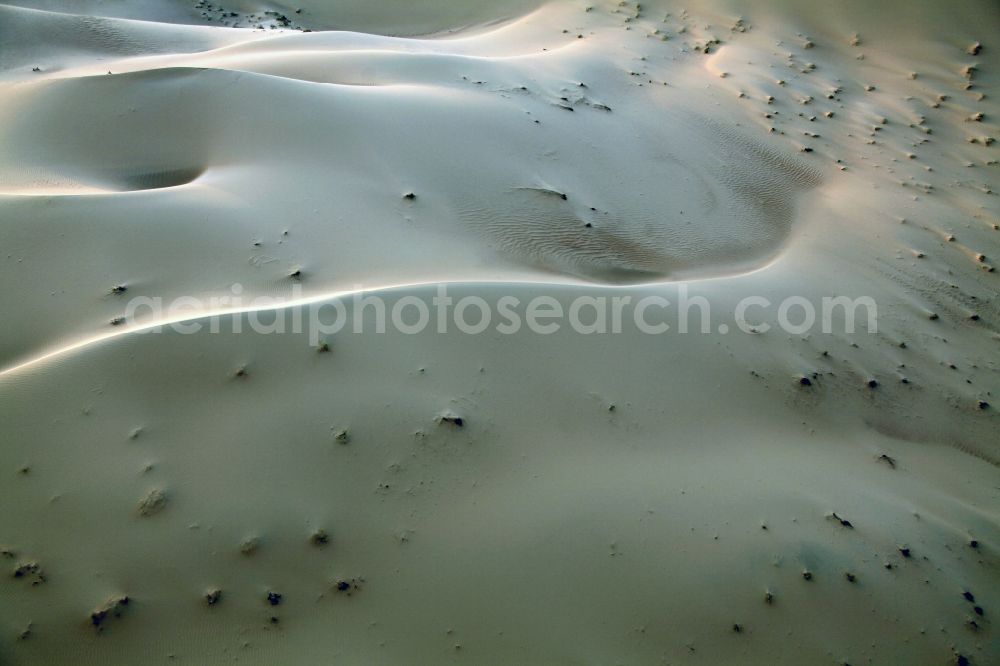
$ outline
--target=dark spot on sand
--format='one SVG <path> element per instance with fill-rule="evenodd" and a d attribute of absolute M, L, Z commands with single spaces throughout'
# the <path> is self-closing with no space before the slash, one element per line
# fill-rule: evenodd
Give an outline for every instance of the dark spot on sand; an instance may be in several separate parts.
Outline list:
<path fill-rule="evenodd" d="M 100 630 L 104 622 L 110 617 L 117 618 L 121 616 L 125 608 L 129 604 L 130 600 L 128 596 L 123 596 L 118 598 L 110 599 L 103 605 L 92 612 L 90 618 L 92 625 Z"/>
<path fill-rule="evenodd" d="M 221 599 L 222 591 L 219 589 L 212 589 L 207 592 L 204 596 L 207 605 L 212 606 L 217 604 Z"/>
<path fill-rule="evenodd" d="M 268 591 L 266 599 L 268 603 L 272 606 L 276 606 L 280 604 L 282 600 L 282 594 L 272 591 Z"/>
<path fill-rule="evenodd" d="M 20 563 L 14 570 L 13 577 L 21 579 L 30 579 L 32 586 L 37 586 L 46 581 L 45 576 L 38 562 L 32 561 Z"/>
<path fill-rule="evenodd" d="M 439 422 L 443 424 L 449 424 L 460 428 L 464 426 L 464 419 L 459 416 L 448 414 L 439 417 Z"/>
<path fill-rule="evenodd" d="M 833 512 L 830 517 L 837 521 L 844 527 L 853 529 L 852 523 L 848 520 L 841 517 L 835 512 Z"/>
<path fill-rule="evenodd" d="M 138 502 L 137 510 L 140 516 L 147 517 L 157 514 L 166 507 L 168 500 L 166 493 L 160 489 L 153 489 L 144 497 Z"/>
<path fill-rule="evenodd" d="M 259 548 L 260 542 L 260 538 L 253 536 L 255 537 L 248 537 L 240 543 L 240 552 L 245 555 L 252 555 Z"/>

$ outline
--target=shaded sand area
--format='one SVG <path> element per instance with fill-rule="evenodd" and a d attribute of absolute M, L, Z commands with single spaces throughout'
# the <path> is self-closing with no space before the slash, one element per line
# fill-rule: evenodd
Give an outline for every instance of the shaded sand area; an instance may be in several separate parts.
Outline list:
<path fill-rule="evenodd" d="M 28 0 L 0 6 L 0 438 L 0 663 L 593 663 L 988 664 L 1000 661 L 1000 416 L 998 149 L 1000 10 L 991 2 L 930 3 L 654 2 L 308 2 L 286 5 Z M 295 304 L 356 312 L 355 294 L 432 302 L 442 282 L 456 300 L 549 297 L 567 312 L 582 298 L 704 299 L 688 334 L 655 306 L 671 330 L 651 335 L 627 315 L 619 333 L 519 330 L 378 332 L 373 309 L 359 313 L 364 332 L 253 334 L 253 325 L 294 317 Z M 834 312 L 831 329 L 789 327 L 779 302 L 869 297 L 878 315 L 849 331 L 847 309 Z M 174 311 L 128 310 L 136 299 L 189 300 Z M 200 332 L 151 331 L 164 323 L 202 324 Z"/>

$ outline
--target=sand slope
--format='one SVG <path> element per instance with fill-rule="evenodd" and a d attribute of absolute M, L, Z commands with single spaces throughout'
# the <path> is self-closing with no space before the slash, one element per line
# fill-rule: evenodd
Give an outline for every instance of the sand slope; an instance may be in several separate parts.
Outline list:
<path fill-rule="evenodd" d="M 192 663 L 956 663 L 1000 660 L 993 615 L 1000 559 L 998 223 L 997 8 L 987 1 L 950 5 L 697 2 L 686 6 L 559 0 L 549 3 L 348 3 L 220 9 L 176 3 L 39 2 L 0 6 L 0 303 L 7 315 L 0 341 L 0 559 L 13 575 L 0 579 L 0 662 L 13 663 L 188 661 Z M 353 291 L 430 300 L 443 281 L 457 298 L 552 295 L 567 307 L 576 296 L 704 296 L 714 311 L 709 334 L 645 335 L 629 322 L 615 334 L 337 333 L 322 354 L 306 334 L 236 334 L 228 317 L 217 334 L 142 333 L 142 326 L 233 311 L 240 326 L 292 311 L 210 299 L 265 296 L 351 305 Z M 870 296 L 879 306 L 877 331 L 792 334 L 779 329 L 776 310 L 757 310 L 758 334 L 735 332 L 731 318 L 741 298 Z M 112 326 L 133 297 L 197 297 L 204 305 Z"/>

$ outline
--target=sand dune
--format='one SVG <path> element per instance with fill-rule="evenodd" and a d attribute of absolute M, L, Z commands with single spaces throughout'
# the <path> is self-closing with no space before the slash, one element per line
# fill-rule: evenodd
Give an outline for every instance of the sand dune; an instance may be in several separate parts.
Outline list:
<path fill-rule="evenodd" d="M 487 663 L 995 663 L 1000 655 L 993 619 L 1000 538 L 998 230 L 998 8 L 992 3 L 693 2 L 383 2 L 226 3 L 25 0 L 0 6 L 0 307 L 7 314 L 0 342 L 0 559 L 12 574 L 0 581 L 0 662 Z M 651 335 L 628 311 L 619 333 L 503 331 L 495 317 L 480 333 L 386 330 L 355 298 L 432 303 L 443 283 L 454 300 L 478 296 L 497 314 L 504 299 L 550 298 L 564 312 L 614 298 L 702 301 L 688 334 L 659 304 L 646 312 L 671 330 Z M 833 330 L 796 326 L 803 306 L 837 296 L 874 302 L 879 316 L 849 331 L 846 309 L 832 316 Z M 340 307 L 365 332 L 251 332 Z M 133 309 L 152 299 L 182 307 Z"/>

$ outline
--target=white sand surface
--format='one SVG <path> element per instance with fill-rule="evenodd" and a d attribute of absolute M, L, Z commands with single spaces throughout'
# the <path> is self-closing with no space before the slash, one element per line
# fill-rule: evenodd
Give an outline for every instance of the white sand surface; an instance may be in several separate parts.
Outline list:
<path fill-rule="evenodd" d="M 82 663 L 609 664 L 998 664 L 1000 659 L 1000 356 L 998 158 L 1000 7 L 988 0 L 858 2 L 699 0 L 691 3 L 554 0 L 335 2 L 21 0 L 0 10 L 0 566 L 0 664 Z M 671 330 L 650 335 L 627 314 L 620 332 L 582 334 L 565 324 L 548 336 L 529 330 L 378 332 L 373 309 L 362 311 L 363 332 L 255 334 L 254 325 L 338 305 L 353 319 L 356 294 L 431 303 L 443 283 L 454 300 L 551 297 L 567 312 L 582 298 L 701 299 L 712 308 L 707 332 L 685 332 L 657 306 Z M 841 311 L 829 330 L 789 328 L 778 303 L 870 298 L 878 318 L 849 332 Z M 136 299 L 184 300 L 176 309 L 135 308 Z M 737 323 L 744 299 L 757 298 L 750 327 Z M 194 334 L 158 325 L 201 324 Z"/>

